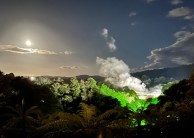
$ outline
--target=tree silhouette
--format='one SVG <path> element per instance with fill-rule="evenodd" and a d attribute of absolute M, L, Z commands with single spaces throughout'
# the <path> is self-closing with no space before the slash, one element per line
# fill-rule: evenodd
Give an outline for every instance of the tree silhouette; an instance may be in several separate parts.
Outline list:
<path fill-rule="evenodd" d="M 81 137 L 82 136 L 94 136 L 99 134 L 97 133 L 102 133 L 101 129 L 105 128 L 107 126 L 109 117 L 117 112 L 115 109 L 108 110 L 105 112 L 101 114 L 98 113 L 96 107 L 92 105 L 89 105 L 84 103 L 80 103 L 80 107 L 81 109 L 79 113 L 77 114 L 67 113 L 63 112 L 59 112 L 52 115 L 47 119 L 44 121 L 44 125 L 37 129 L 39 134 L 47 135 L 48 133 L 54 135 L 58 135 L 59 133 L 59 131 L 68 132 L 70 131 L 73 132 L 73 135 Z"/>

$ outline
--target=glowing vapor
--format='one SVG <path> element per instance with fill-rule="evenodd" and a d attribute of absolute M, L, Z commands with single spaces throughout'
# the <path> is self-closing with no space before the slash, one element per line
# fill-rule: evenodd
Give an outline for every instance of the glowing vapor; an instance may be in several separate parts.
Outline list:
<path fill-rule="evenodd" d="M 118 58 L 112 57 L 108 57 L 107 59 L 103 59 L 98 57 L 96 59 L 96 63 L 100 65 L 100 75 L 106 77 L 106 81 L 108 81 L 113 84 L 119 87 L 123 87 L 127 86 L 128 88 L 133 90 L 136 91 L 139 98 L 154 97 L 156 97 L 160 95 L 162 86 L 160 85 L 154 87 L 149 90 L 147 89 L 145 84 L 139 79 L 130 75 L 130 70 L 128 66 L 121 60 L 116 59 Z"/>

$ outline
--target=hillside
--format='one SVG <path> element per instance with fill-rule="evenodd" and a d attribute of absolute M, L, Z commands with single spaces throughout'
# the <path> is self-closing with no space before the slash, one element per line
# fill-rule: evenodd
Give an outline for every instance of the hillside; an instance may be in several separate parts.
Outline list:
<path fill-rule="evenodd" d="M 119 138 L 124 138 L 129 137 L 134 138 L 155 137 L 160 138 L 169 137 L 178 137 L 184 135 L 184 137 L 189 137 L 194 134 L 193 131 L 194 121 L 193 117 L 194 113 L 194 73 L 193 71 L 188 80 L 183 80 L 178 83 L 173 85 L 164 91 L 164 95 L 162 95 L 157 98 L 147 99 L 148 100 L 139 99 L 134 91 L 128 91 L 124 92 L 113 89 L 103 84 L 99 84 L 94 80 L 88 80 L 79 82 L 76 78 L 69 84 L 62 82 L 53 81 L 49 84 L 37 85 L 35 83 L 24 77 L 17 77 L 12 73 L 4 75 L 0 70 L 0 134 L 2 138 L 11 138 L 15 137 L 28 138 L 46 138 L 50 137 L 55 138 L 64 137 L 81 138 L 79 137 L 90 138 L 102 137 Z"/>
<path fill-rule="evenodd" d="M 175 80 L 181 80 L 186 79 L 190 76 L 192 71 L 194 68 L 194 64 L 189 64 L 191 65 L 184 65 L 176 67 L 169 68 L 157 69 L 152 70 L 148 70 L 137 72 L 131 73 L 132 76 L 136 77 L 141 79 L 143 75 L 145 75 L 149 77 L 150 78 L 158 78 L 162 76 L 169 79 L 172 78 Z M 76 79 L 81 79 L 85 80 L 90 77 L 91 77 L 98 81 L 103 81 L 104 79 L 104 77 L 96 75 L 94 76 L 84 75 L 75 76 L 78 78 Z M 70 78 L 66 77 L 64 78 L 68 79 Z"/>
<path fill-rule="evenodd" d="M 175 80 L 179 80 L 186 79 L 190 76 L 191 73 L 194 68 L 194 64 L 189 64 L 191 65 L 184 65 L 176 67 L 171 68 L 167 68 L 159 69 L 149 70 L 138 72 L 132 73 L 131 75 L 135 77 L 140 78 L 144 75 L 148 76 L 150 78 L 157 78 L 162 76 L 169 79 L 172 78 Z"/>

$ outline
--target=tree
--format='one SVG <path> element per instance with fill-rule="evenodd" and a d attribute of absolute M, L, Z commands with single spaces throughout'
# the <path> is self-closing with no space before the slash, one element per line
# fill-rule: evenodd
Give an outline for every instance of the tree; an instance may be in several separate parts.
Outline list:
<path fill-rule="evenodd" d="M 0 108 L 1 113 L 0 116 L 1 123 L 0 129 L 2 134 L 0 135 L 7 137 L 29 137 L 33 135 L 34 132 L 35 134 L 36 127 L 39 127 L 41 119 L 42 119 L 42 113 L 38 107 L 36 106 L 30 107 L 30 108 L 25 110 L 25 111 L 22 109 L 24 108 L 19 105 L 15 105 L 17 106 L 14 108 L 10 106 L 7 106 Z"/>
<path fill-rule="evenodd" d="M 86 84 L 84 80 L 82 80 L 80 81 L 80 85 L 81 95 L 82 101 L 87 101 L 88 99 L 87 89 Z"/>
<path fill-rule="evenodd" d="M 4 74 L 0 69 L 0 77 L 4 75 Z"/>
<path fill-rule="evenodd" d="M 33 83 L 43 86 L 43 85 L 46 86 L 47 84 L 47 86 L 51 84 L 52 84 L 52 82 L 50 78 L 46 77 L 37 77 L 35 82 Z"/>
<path fill-rule="evenodd" d="M 164 100 L 164 102 L 167 101 L 173 101 L 174 103 L 179 102 L 185 98 L 187 92 L 190 88 L 190 86 L 188 82 L 188 80 L 182 80 L 178 83 L 173 85 L 168 89 L 163 92 L 164 94 L 164 96 L 160 96 L 161 100 L 160 104 L 161 102 L 162 104 Z"/>
<path fill-rule="evenodd" d="M 72 77 L 70 80 L 70 93 L 74 94 L 73 95 L 74 100 L 75 99 L 80 96 L 81 89 L 80 91 L 80 86 L 79 82 L 76 77 Z"/>
<path fill-rule="evenodd" d="M 193 88 L 194 88 L 194 68 L 189 79 L 190 82 Z"/>
<path fill-rule="evenodd" d="M 100 130 L 105 129 L 109 122 L 108 119 L 113 115 L 115 114 L 115 116 L 117 112 L 115 109 L 111 109 L 106 111 L 103 113 L 99 113 L 96 107 L 92 105 L 84 104 L 86 103 L 81 102 L 80 105 L 81 110 L 80 111 L 78 114 L 74 114 L 70 113 L 60 112 L 52 114 L 50 117 L 45 120 L 43 126 L 42 126 L 36 130 L 38 130 L 38 133 L 45 135 L 52 134 L 56 136 L 60 133 L 58 132 L 61 131 L 65 132 L 72 131 L 74 132 L 73 136 L 74 135 L 81 137 L 86 136 L 92 137 L 96 137 L 97 134 L 103 132 Z M 63 134 L 60 136 L 62 136 L 66 135 L 61 133 L 59 134 Z"/>
<path fill-rule="evenodd" d="M 90 79 L 89 77 L 85 83 L 85 84 L 87 91 L 86 90 L 87 94 L 86 92 L 87 96 L 86 94 L 87 98 L 91 99 L 93 95 L 97 88 L 97 83 L 94 79 L 90 77 Z"/>

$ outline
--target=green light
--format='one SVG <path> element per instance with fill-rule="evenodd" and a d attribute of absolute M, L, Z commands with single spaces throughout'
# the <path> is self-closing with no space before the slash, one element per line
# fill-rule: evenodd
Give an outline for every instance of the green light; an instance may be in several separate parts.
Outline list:
<path fill-rule="evenodd" d="M 153 98 L 150 103 L 154 105 L 155 105 L 159 102 L 158 98 Z"/>
<path fill-rule="evenodd" d="M 138 126 L 138 125 L 137 121 L 134 117 L 131 122 L 130 127 L 132 127 L 133 128 Z"/>
<path fill-rule="evenodd" d="M 133 128 L 138 126 L 138 123 L 136 119 L 134 117 L 131 122 L 130 127 L 132 127 Z M 140 122 L 140 126 L 146 126 L 148 123 L 148 121 L 144 119 L 143 118 Z"/>
<path fill-rule="evenodd" d="M 148 124 L 148 122 L 144 119 L 142 120 L 141 121 L 141 126 L 144 126 Z"/>
<path fill-rule="evenodd" d="M 154 98 L 149 101 L 147 101 L 143 99 L 139 99 L 137 95 L 133 93 L 135 92 L 132 90 L 128 92 L 123 92 L 115 90 L 110 88 L 104 84 L 103 84 L 98 88 L 98 92 L 106 96 L 111 96 L 111 97 L 116 99 L 120 102 L 120 106 L 124 107 L 128 107 L 129 109 L 130 110 L 134 112 L 138 112 L 136 113 L 143 111 L 141 110 L 146 110 L 149 105 L 152 104 L 157 104 L 159 102 L 157 98 Z"/>

